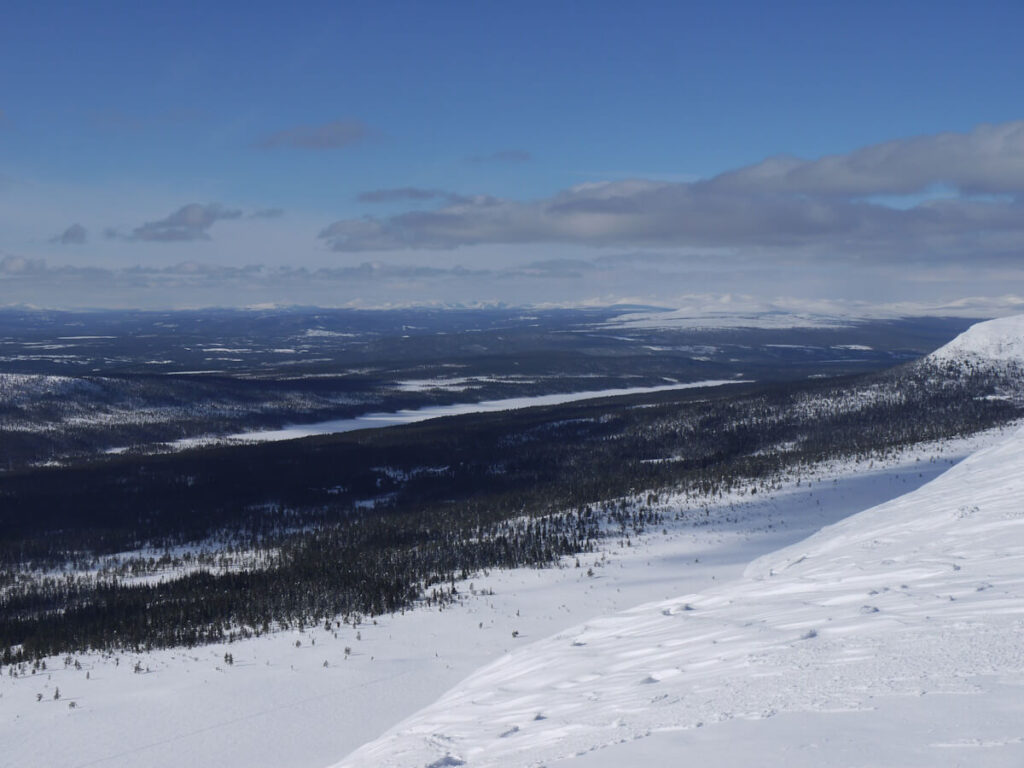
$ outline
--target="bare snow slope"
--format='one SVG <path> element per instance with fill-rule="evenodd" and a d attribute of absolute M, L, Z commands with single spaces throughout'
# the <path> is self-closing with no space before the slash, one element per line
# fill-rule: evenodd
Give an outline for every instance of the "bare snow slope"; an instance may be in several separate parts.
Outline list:
<path fill-rule="evenodd" d="M 1024 364 L 1024 315 L 1015 315 L 975 324 L 947 344 L 927 356 L 926 360 L 940 363 L 962 361 L 971 361 Z"/>
<path fill-rule="evenodd" d="M 521 649 L 480 670 L 436 702 L 348 757 L 338 766 L 548 766 L 565 761 L 574 766 L 676 765 L 691 746 L 715 765 L 761 763 L 771 751 L 791 765 L 867 765 L 879 739 L 888 740 L 885 755 L 905 766 L 969 765 L 1024 766 L 1024 433 L 1022 429 L 1001 443 L 977 453 L 918 490 L 829 526 L 802 542 L 754 561 L 739 581 L 597 619 Z"/>

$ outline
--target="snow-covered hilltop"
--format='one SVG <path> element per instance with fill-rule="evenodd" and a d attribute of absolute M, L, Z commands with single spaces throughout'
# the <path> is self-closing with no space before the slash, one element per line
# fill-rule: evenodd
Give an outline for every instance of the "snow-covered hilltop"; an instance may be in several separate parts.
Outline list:
<path fill-rule="evenodd" d="M 927 356 L 926 360 L 936 363 L 945 363 L 963 361 L 1004 364 L 1009 363 L 1024 364 L 1024 315 L 1014 315 L 975 324 L 948 343 Z"/>

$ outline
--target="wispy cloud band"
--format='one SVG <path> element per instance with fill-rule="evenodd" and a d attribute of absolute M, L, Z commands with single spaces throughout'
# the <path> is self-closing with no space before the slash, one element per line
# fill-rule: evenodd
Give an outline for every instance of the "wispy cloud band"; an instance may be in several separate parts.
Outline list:
<path fill-rule="evenodd" d="M 371 216 L 335 221 L 319 234 L 334 250 L 346 252 L 416 249 L 447 249 L 476 244 L 553 243 L 631 247 L 742 247 L 812 249 L 826 253 L 858 253 L 866 256 L 902 254 L 962 255 L 969 250 L 990 255 L 1012 252 L 1024 245 L 1024 121 L 994 125 L 982 125 L 967 133 L 946 133 L 896 140 L 814 160 L 778 156 L 704 180 L 683 183 L 645 180 L 608 181 L 578 185 L 548 198 L 522 202 L 489 197 L 469 198 L 428 190 L 381 195 L 391 200 L 439 200 L 443 206 L 434 210 L 411 210 L 385 217 Z M 886 205 L 879 197 L 916 195 L 921 198 L 903 206 Z M 947 191 L 940 200 L 932 194 L 938 186 Z"/>
<path fill-rule="evenodd" d="M 355 119 L 344 119 L 318 125 L 302 125 L 280 130 L 267 136 L 258 143 L 259 148 L 270 149 L 285 147 L 312 150 L 327 150 L 343 148 L 362 142 L 372 137 L 375 133 L 363 121 Z"/>

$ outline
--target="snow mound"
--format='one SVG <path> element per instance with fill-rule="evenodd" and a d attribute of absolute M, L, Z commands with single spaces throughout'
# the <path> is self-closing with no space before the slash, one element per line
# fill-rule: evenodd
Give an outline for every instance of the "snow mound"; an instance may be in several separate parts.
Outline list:
<path fill-rule="evenodd" d="M 947 344 L 927 356 L 925 360 L 937 363 L 944 363 L 965 361 L 1002 364 L 1009 363 L 1024 364 L 1024 315 L 1015 315 L 975 324 Z"/>
<path fill-rule="evenodd" d="M 436 702 L 349 756 L 338 768 L 447 765 L 484 766 L 604 766 L 646 763 L 674 765 L 692 744 L 722 755 L 754 737 L 790 755 L 813 746 L 813 766 L 858 764 L 884 731 L 886 749 L 902 747 L 900 765 L 1024 765 L 1024 697 L 1011 693 L 1024 685 L 1024 505 L 1024 433 L 1022 429 L 997 445 L 977 453 L 912 493 L 852 516 L 795 545 L 754 561 L 741 579 L 716 588 L 598 618 L 521 649 L 476 672 Z M 1002 321 L 974 333 L 988 342 L 1021 320 Z M 842 754 L 815 733 L 843 734 L 848 750 Z M 758 764 L 758 750 L 750 748 L 744 764 Z M 814 725 L 812 731 L 794 726 L 793 716 Z M 903 727 L 893 730 L 893 712 L 901 712 Z"/>

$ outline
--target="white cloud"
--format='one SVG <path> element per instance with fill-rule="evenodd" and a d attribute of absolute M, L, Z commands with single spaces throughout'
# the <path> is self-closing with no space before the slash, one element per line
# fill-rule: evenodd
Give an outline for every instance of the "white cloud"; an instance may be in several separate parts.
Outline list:
<path fill-rule="evenodd" d="M 547 198 L 523 202 L 491 198 L 452 198 L 436 195 L 444 204 L 435 210 L 411 210 L 390 216 L 338 220 L 319 234 L 337 252 L 415 249 L 447 249 L 477 244 L 554 243 L 640 248 L 663 247 L 734 247 L 886 259 L 925 256 L 937 260 L 959 258 L 998 258 L 1022 252 L 1024 238 L 1024 121 L 997 125 L 982 125 L 967 133 L 947 133 L 897 140 L 815 160 L 776 157 L 702 181 L 675 182 L 632 179 L 581 184 Z M 871 201 L 878 196 L 922 193 L 939 184 L 954 190 L 957 196 L 898 208 Z"/>

